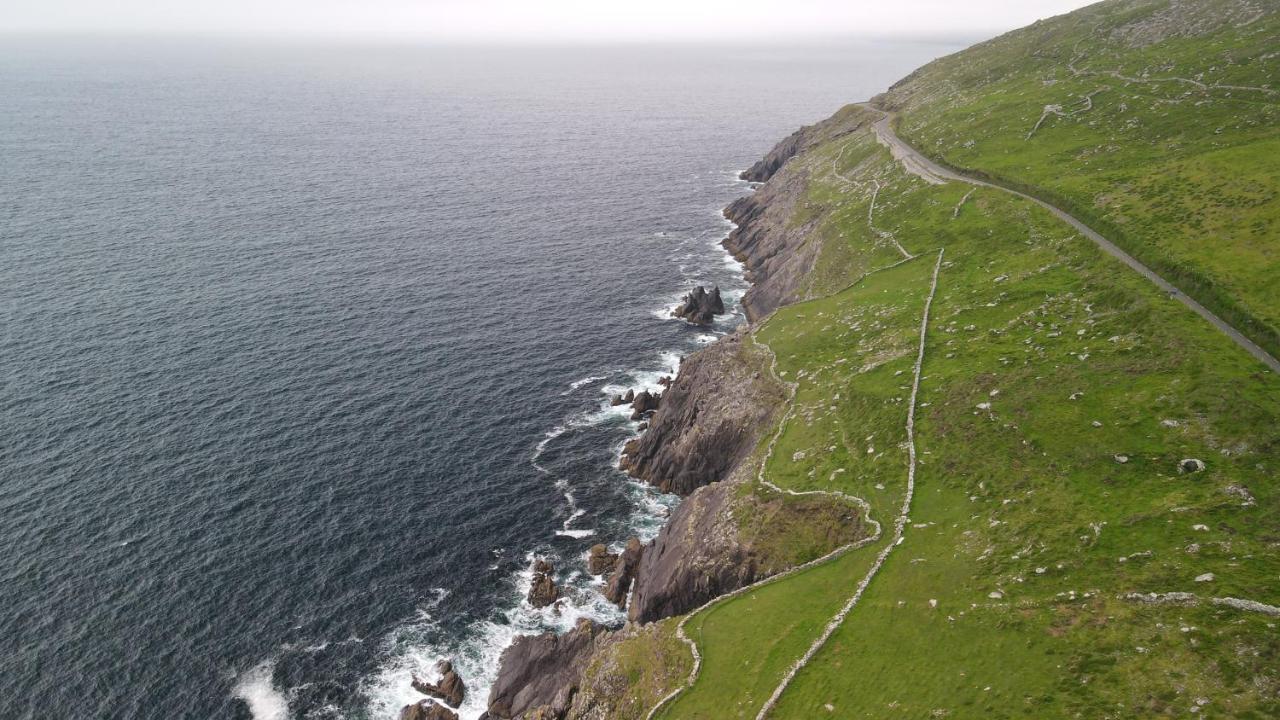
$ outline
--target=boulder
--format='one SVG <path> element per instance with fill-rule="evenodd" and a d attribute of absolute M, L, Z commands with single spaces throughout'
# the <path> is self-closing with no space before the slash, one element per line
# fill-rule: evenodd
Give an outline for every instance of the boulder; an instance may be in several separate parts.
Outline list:
<path fill-rule="evenodd" d="M 534 566 L 534 578 L 528 596 L 529 603 L 536 608 L 546 607 L 560 598 L 561 594 L 560 589 L 553 580 L 554 569 L 552 565 L 544 560 L 538 559 Z"/>
<path fill-rule="evenodd" d="M 628 595 L 643 555 L 644 547 L 638 538 L 632 537 L 628 541 L 625 549 L 618 558 L 604 592 L 606 599 L 621 608 L 625 608 Z"/>
<path fill-rule="evenodd" d="M 673 312 L 673 316 L 682 318 L 695 325 L 706 326 L 712 323 L 716 315 L 725 314 L 725 309 L 718 286 L 708 293 L 703 286 L 697 286 L 693 291 L 686 295 L 682 302 Z"/>
<path fill-rule="evenodd" d="M 459 707 L 465 698 L 466 688 L 461 676 L 457 673 L 450 661 L 443 660 L 438 664 L 437 669 L 441 676 L 439 683 L 429 683 L 414 676 L 412 686 L 420 692 L 443 701 L 453 707 Z"/>
<path fill-rule="evenodd" d="M 614 407 L 622 405 L 627 402 L 621 394 L 617 394 L 612 396 L 610 400 L 610 405 Z"/>
<path fill-rule="evenodd" d="M 1180 461 L 1178 465 L 1179 472 L 1189 474 L 1197 473 L 1205 470 L 1206 464 L 1201 460 L 1193 458 L 1188 458 Z"/>
<path fill-rule="evenodd" d="M 656 382 L 661 386 L 666 387 L 670 387 L 672 380 L 671 376 L 663 376 Z"/>
<path fill-rule="evenodd" d="M 630 403 L 634 401 L 636 393 L 631 389 L 629 389 L 623 397 L 623 403 Z"/>
<path fill-rule="evenodd" d="M 607 574 L 613 571 L 619 556 L 615 553 L 611 553 L 604 544 L 596 544 L 591 547 L 589 551 L 588 562 L 588 570 L 590 574 L 598 576 Z"/>

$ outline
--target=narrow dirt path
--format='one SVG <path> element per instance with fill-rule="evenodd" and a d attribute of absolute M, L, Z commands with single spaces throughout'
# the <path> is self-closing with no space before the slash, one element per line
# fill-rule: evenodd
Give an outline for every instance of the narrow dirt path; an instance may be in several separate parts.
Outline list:
<path fill-rule="evenodd" d="M 1221 318 L 1110 241 L 1068 213 L 1049 203 L 1027 194 L 1007 187 L 957 173 L 938 164 L 921 154 L 897 136 L 891 125 L 892 115 L 864 103 L 863 107 L 881 112 L 882 116 L 873 126 L 878 141 L 889 149 L 894 158 L 900 161 L 906 170 L 931 183 L 939 184 L 954 181 L 1000 190 L 1034 202 L 1071 226 L 1100 247 L 1103 251 L 1119 260 L 1191 309 L 1274 372 L 1280 373 L 1280 361 Z"/>

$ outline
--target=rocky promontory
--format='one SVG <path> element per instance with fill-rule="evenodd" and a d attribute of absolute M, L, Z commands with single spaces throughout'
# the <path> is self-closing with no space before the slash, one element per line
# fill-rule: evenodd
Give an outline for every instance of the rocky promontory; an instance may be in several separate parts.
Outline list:
<path fill-rule="evenodd" d="M 564 716 L 578 689 L 583 672 L 592 655 L 597 639 L 604 631 L 604 627 L 584 618 L 570 632 L 560 635 L 550 632 L 535 636 L 518 637 L 503 653 L 500 660 L 501 670 L 489 694 L 488 709 L 480 720 L 509 720 L 513 718 L 559 718 Z"/>
<path fill-rule="evenodd" d="M 741 301 L 749 322 L 762 318 L 783 304 L 803 300 L 804 283 L 815 263 L 821 243 L 809 242 L 824 215 L 818 211 L 798 212 L 806 206 L 810 172 L 806 166 L 786 163 L 792 156 L 813 145 L 851 133 L 875 120 L 873 114 L 856 106 L 847 106 L 825 121 L 802 129 L 778 145 L 765 159 L 743 174 L 744 178 L 770 180 L 754 193 L 735 200 L 724 211 L 725 217 L 737 225 L 723 244 L 745 268 L 745 277 L 752 284 Z"/>
<path fill-rule="evenodd" d="M 769 377 L 767 353 L 751 344 L 741 331 L 722 339 L 686 358 L 643 435 L 626 444 L 621 462 L 622 469 L 666 492 L 687 495 L 699 487 L 723 479 L 737 462 L 751 450 L 785 395 L 783 388 Z"/>

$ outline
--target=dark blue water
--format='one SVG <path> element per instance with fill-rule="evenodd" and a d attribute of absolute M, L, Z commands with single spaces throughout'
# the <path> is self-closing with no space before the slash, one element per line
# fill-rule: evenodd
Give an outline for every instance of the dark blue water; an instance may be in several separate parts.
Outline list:
<path fill-rule="evenodd" d="M 740 294 L 742 277 L 715 244 L 727 231 L 718 210 L 747 188 L 733 177 L 786 133 L 876 91 L 922 62 L 955 47 L 856 43 L 803 48 L 444 49 L 167 42 L 8 40 L 0 50 L 0 718 L 42 718 L 71 710 L 83 717 L 389 717 L 414 696 L 407 679 L 443 655 L 457 658 L 473 691 L 464 716 L 480 708 L 497 654 L 513 634 L 569 624 L 580 615 L 616 620 L 583 578 L 567 576 L 590 543 L 653 533 L 670 502 L 631 483 L 611 468 L 633 425 L 604 404 L 608 390 L 654 383 L 683 354 L 733 326 L 732 316 L 707 333 L 660 316 L 693 282 L 717 283 Z M 534 612 L 519 602 L 531 552 L 547 553 L 562 567 L 573 597 L 560 616 Z"/>

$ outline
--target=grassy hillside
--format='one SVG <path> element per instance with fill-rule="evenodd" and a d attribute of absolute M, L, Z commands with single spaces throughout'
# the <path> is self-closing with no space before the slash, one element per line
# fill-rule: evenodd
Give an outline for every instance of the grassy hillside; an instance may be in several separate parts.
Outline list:
<path fill-rule="evenodd" d="M 795 410 L 766 466 L 766 477 L 785 488 L 839 490 L 866 498 L 879 522 L 891 521 L 905 486 L 905 394 L 934 249 L 946 247 L 934 314 L 927 333 L 918 435 L 921 463 L 908 531 L 844 624 L 782 695 L 775 717 L 919 717 L 937 710 L 961 716 L 1070 715 L 1123 717 L 1179 709 L 1205 696 L 1238 716 L 1279 712 L 1275 618 L 1226 608 L 1148 605 L 1123 598 L 1130 593 L 1195 592 L 1205 597 L 1240 597 L 1280 605 L 1280 537 L 1273 467 L 1280 445 L 1280 382 L 1199 319 L 1041 210 L 997 191 L 928 185 L 903 173 L 870 138 L 859 135 L 799 159 L 813 173 L 810 208 L 825 213 L 824 251 L 886 266 L 838 293 L 782 309 L 755 332 L 755 340 L 776 352 L 779 375 L 800 381 Z M 699 680 L 661 715 L 673 718 L 752 717 L 852 591 L 888 537 L 833 562 L 713 606 L 688 622 L 687 632 L 704 650 Z M 887 250 L 886 232 L 917 258 L 903 263 Z M 1208 469 L 1196 474 L 1179 473 L 1183 458 L 1205 459 Z M 880 184 L 875 212 L 868 223 L 872 179 Z"/>
<path fill-rule="evenodd" d="M 658 712 L 660 718 L 754 718 L 776 694 L 766 715 L 778 718 L 1064 717 L 1111 718 L 1183 716 L 1257 718 L 1280 717 L 1280 632 L 1280 556 L 1280 379 L 1196 315 L 1036 205 L 995 189 L 929 184 L 909 174 L 864 130 L 810 148 L 782 170 L 808 177 L 808 195 L 793 222 L 812 227 L 820 258 L 807 284 L 809 300 L 783 308 L 755 328 L 752 341 L 774 353 L 779 379 L 797 384 L 792 410 L 754 458 L 765 480 L 787 490 L 840 492 L 863 498 L 884 531 L 875 543 L 713 605 L 687 619 L 684 628 L 703 656 L 697 680 Z M 902 135 L 952 165 L 975 169 L 1061 201 L 1274 350 L 1280 321 L 1278 136 L 1272 82 L 1280 25 L 1256 3 L 1104 3 L 928 65 L 884 100 L 902 112 Z M 898 544 L 892 530 L 909 488 L 911 387 L 923 342 L 914 430 L 915 485 Z M 923 338 L 920 329 L 938 250 L 946 249 Z M 865 591 L 823 644 L 814 643 L 865 581 Z"/>
<path fill-rule="evenodd" d="M 1280 17 L 1276 2 L 1252 0 L 1127 0 L 1099 4 L 1019 30 L 926 66 L 889 91 L 882 101 L 901 111 L 900 134 L 923 152 L 956 167 L 980 171 L 1065 207 L 1238 327 L 1273 354 L 1280 353 L 1280 134 Z"/>

